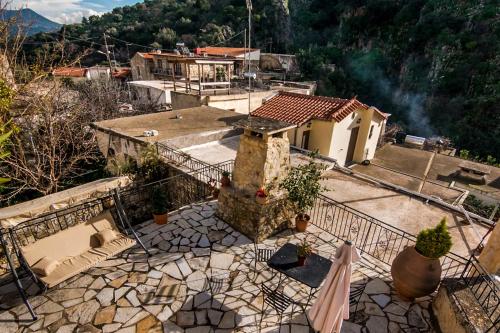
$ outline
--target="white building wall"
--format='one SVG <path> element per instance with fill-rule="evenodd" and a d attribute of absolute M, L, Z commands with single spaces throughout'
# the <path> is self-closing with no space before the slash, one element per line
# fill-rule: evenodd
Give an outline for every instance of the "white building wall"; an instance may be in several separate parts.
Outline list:
<path fill-rule="evenodd" d="M 358 112 L 354 112 L 349 115 L 340 122 L 336 122 L 333 127 L 333 131 L 332 140 L 330 147 L 330 152 L 329 156 L 337 160 L 340 165 L 345 165 L 346 161 L 350 138 L 352 129 L 360 126 L 361 116 Z M 359 141 L 359 133 L 358 135 L 358 143 Z"/>

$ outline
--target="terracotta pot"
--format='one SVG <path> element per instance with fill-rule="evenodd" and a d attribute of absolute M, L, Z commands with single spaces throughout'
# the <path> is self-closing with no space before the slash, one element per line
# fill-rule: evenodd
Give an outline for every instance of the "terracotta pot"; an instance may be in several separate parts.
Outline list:
<path fill-rule="evenodd" d="M 103 199 L 102 203 L 104 208 L 107 208 L 108 209 L 114 206 L 114 202 L 113 198 L 109 197 L 104 199 Z"/>
<path fill-rule="evenodd" d="M 161 225 L 166 224 L 168 221 L 168 213 L 160 214 L 154 214 L 153 212 L 153 218 L 155 223 Z"/>
<path fill-rule="evenodd" d="M 229 177 L 227 176 L 222 176 L 220 182 L 222 187 L 226 187 L 230 186 L 231 182 Z"/>
<path fill-rule="evenodd" d="M 258 204 L 262 204 L 263 205 L 267 203 L 268 198 L 266 197 L 256 196 L 256 201 Z"/>
<path fill-rule="evenodd" d="M 439 284 L 441 279 L 441 264 L 439 260 L 426 257 L 418 253 L 413 246 L 405 248 L 402 252 L 400 252 L 394 260 L 391 267 L 391 273 L 395 288 L 403 298 L 410 300 L 428 295 L 435 291 Z"/>
<path fill-rule="evenodd" d="M 295 219 L 296 226 L 296 230 L 299 232 L 305 232 L 307 228 L 308 223 L 310 219 L 310 216 L 306 214 L 298 214 Z"/>
<path fill-rule="evenodd" d="M 298 256 L 298 266 L 304 266 L 305 264 L 306 258 L 308 257 L 304 257 Z"/>

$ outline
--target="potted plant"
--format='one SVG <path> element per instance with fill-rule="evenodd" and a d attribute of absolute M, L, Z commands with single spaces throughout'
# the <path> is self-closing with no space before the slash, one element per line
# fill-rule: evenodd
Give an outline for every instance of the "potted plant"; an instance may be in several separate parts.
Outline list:
<path fill-rule="evenodd" d="M 222 187 L 226 187 L 230 186 L 231 182 L 230 177 L 229 179 L 230 174 L 231 173 L 227 171 L 223 171 L 222 174 L 221 181 L 220 179 L 221 185 Z"/>
<path fill-rule="evenodd" d="M 211 196 L 212 194 L 213 199 L 218 199 L 218 196 L 220 192 L 221 191 L 217 188 L 216 184 L 216 180 L 212 178 L 212 179 L 209 180 L 208 185 L 210 190 Z"/>
<path fill-rule="evenodd" d="M 161 187 L 157 187 L 153 190 L 152 197 L 152 211 L 155 224 L 166 224 L 168 221 L 168 215 L 169 205 L 166 191 Z"/>
<path fill-rule="evenodd" d="M 324 170 L 323 166 L 314 162 L 315 152 L 309 155 L 310 159 L 309 163 L 301 165 L 291 168 L 287 176 L 279 185 L 281 189 L 286 189 L 288 193 L 288 199 L 292 204 L 293 209 L 296 216 L 296 231 L 303 232 L 306 230 L 310 217 L 306 212 L 313 207 L 315 201 L 323 189 L 320 183 L 322 170 Z"/>
<path fill-rule="evenodd" d="M 452 245 L 452 241 L 447 229 L 445 217 L 435 228 L 422 230 L 418 235 L 415 246 L 406 247 L 394 260 L 391 267 L 391 273 L 394 283 L 395 288 L 402 297 L 409 300 L 428 295 L 435 291 L 441 280 L 441 264 L 439 258 L 447 254 L 450 250 Z"/>
<path fill-rule="evenodd" d="M 265 188 L 261 187 L 256 192 L 256 202 L 260 204 L 265 204 L 267 201 L 268 196 L 266 191 Z"/>
<path fill-rule="evenodd" d="M 304 266 L 305 262 L 305 261 L 310 254 L 312 254 L 312 248 L 310 244 L 308 243 L 306 239 L 305 239 L 298 245 L 297 249 L 298 263 L 299 266 Z"/>

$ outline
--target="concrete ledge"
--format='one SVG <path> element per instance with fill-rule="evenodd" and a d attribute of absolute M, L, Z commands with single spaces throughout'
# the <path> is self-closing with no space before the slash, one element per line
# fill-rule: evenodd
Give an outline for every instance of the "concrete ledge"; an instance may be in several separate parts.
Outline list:
<path fill-rule="evenodd" d="M 442 333 L 472 333 L 485 332 L 491 325 L 490 321 L 482 308 L 468 288 L 455 280 L 444 280 L 441 285 L 435 298 L 432 304 L 432 311 Z"/>

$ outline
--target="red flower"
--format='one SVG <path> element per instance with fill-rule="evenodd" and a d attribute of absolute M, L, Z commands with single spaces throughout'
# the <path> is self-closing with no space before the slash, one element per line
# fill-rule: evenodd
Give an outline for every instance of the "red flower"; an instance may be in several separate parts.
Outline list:
<path fill-rule="evenodd" d="M 260 189 L 256 191 L 256 195 L 257 197 L 261 197 L 262 198 L 267 197 L 267 195 L 264 188 L 260 188 Z"/>

